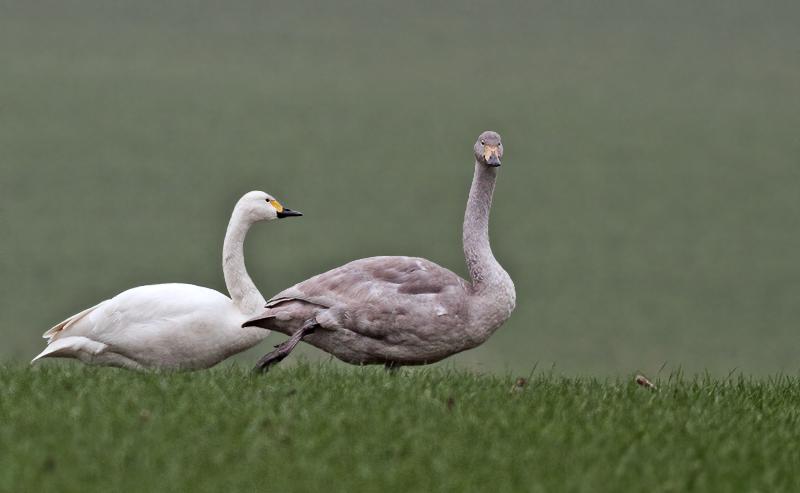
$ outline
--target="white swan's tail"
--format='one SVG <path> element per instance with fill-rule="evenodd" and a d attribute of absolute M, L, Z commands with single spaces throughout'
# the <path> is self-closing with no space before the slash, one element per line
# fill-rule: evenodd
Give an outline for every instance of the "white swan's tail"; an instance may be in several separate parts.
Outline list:
<path fill-rule="evenodd" d="M 105 344 L 80 336 L 71 336 L 57 339 L 51 343 L 38 355 L 31 361 L 31 364 L 42 358 L 56 357 L 65 358 L 74 358 L 85 362 L 94 356 L 100 354 L 109 347 Z"/>
<path fill-rule="evenodd" d="M 67 329 L 82 319 L 102 304 L 102 303 L 89 308 L 69 317 L 45 332 L 42 337 L 46 339 L 51 340 L 59 333 Z"/>

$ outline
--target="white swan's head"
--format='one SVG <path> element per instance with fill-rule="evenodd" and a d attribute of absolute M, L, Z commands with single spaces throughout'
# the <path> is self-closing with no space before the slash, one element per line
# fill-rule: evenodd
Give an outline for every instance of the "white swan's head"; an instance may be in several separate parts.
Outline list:
<path fill-rule="evenodd" d="M 475 158 L 480 162 L 491 167 L 500 167 L 503 153 L 503 147 L 500 135 L 493 131 L 486 131 L 481 133 L 476 142 L 474 148 Z"/>
<path fill-rule="evenodd" d="M 252 222 L 265 221 L 288 217 L 302 216 L 301 212 L 292 210 L 282 206 L 282 204 L 269 194 L 261 191 L 251 191 L 244 195 L 238 202 L 236 208 Z"/>

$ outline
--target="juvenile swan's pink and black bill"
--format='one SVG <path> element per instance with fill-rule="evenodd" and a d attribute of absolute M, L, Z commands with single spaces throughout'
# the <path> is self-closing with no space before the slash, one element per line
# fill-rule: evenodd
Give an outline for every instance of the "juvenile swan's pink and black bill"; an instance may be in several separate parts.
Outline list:
<path fill-rule="evenodd" d="M 499 145 L 490 145 L 486 144 L 488 145 L 484 145 L 484 158 L 488 166 L 499 167 L 501 164 L 499 149 Z"/>

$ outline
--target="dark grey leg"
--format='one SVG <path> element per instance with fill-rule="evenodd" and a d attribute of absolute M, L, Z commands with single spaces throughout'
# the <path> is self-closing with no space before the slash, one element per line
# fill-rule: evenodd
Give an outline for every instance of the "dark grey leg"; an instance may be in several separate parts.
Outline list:
<path fill-rule="evenodd" d="M 276 349 L 262 357 L 257 363 L 253 371 L 263 373 L 267 372 L 271 366 L 278 363 L 288 356 L 294 348 L 305 336 L 314 332 L 319 325 L 314 320 L 310 320 L 305 324 L 288 339 L 283 343 L 276 346 Z"/>
<path fill-rule="evenodd" d="M 384 364 L 385 370 L 390 373 L 388 374 L 396 375 L 399 370 L 401 366 L 401 365 L 398 364 L 393 362 L 387 362 Z"/>

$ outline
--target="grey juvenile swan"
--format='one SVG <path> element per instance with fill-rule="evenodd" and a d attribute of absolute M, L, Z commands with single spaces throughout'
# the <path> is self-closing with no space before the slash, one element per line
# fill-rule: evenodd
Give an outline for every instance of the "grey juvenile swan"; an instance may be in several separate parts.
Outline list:
<path fill-rule="evenodd" d="M 435 362 L 483 343 L 509 318 L 515 306 L 515 290 L 511 278 L 495 259 L 490 246 L 488 230 L 489 216 L 495 182 L 503 151 L 500 135 L 490 130 L 481 134 L 474 146 L 475 169 L 466 209 L 463 227 L 463 248 L 471 280 L 467 281 L 445 268 L 423 258 L 382 256 L 357 260 L 304 281 L 281 292 L 267 301 L 265 313 L 244 323 L 243 327 L 257 326 L 290 335 L 289 339 L 260 359 L 255 369 L 264 371 L 287 356 L 301 339 L 351 364 L 384 364 L 389 368 L 405 365 L 420 365 Z"/>

